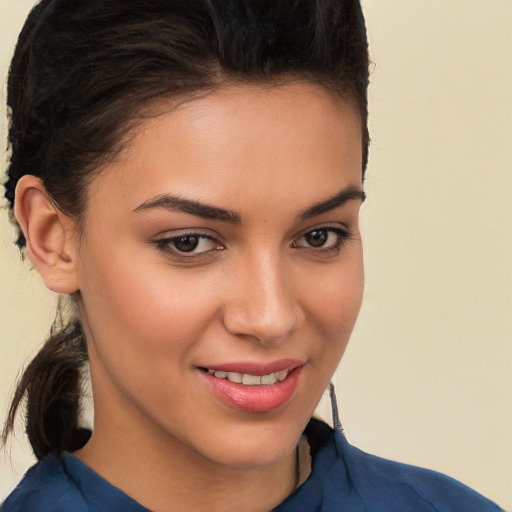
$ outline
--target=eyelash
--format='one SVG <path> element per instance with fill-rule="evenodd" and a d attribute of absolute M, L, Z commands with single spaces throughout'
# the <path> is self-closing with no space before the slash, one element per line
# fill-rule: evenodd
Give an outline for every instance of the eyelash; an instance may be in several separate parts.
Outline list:
<path fill-rule="evenodd" d="M 351 239 L 351 233 L 346 229 L 335 227 L 321 227 L 308 231 L 296 239 L 292 243 L 292 247 L 297 248 L 302 246 L 297 246 L 297 240 L 304 238 L 308 235 L 319 234 L 319 233 L 326 234 L 328 238 L 330 234 L 334 234 L 336 238 L 333 245 L 329 247 L 326 247 L 323 245 L 318 248 L 310 245 L 303 248 L 310 249 L 316 252 L 321 251 L 325 253 L 330 252 L 338 252 L 345 243 Z"/>
<path fill-rule="evenodd" d="M 167 253 L 179 259 L 188 260 L 202 256 L 216 250 L 223 250 L 223 248 L 216 238 L 211 236 L 199 233 L 185 233 L 177 236 L 160 239 L 153 242 L 160 251 Z M 176 244 L 180 241 L 193 238 L 197 239 L 197 245 L 204 241 L 207 241 L 218 244 L 219 247 L 198 253 L 193 252 L 197 247 L 197 246 L 192 249 L 192 251 L 181 251 L 176 248 Z"/>
<path fill-rule="evenodd" d="M 224 250 L 224 248 L 217 238 L 205 234 L 204 233 L 186 233 L 176 236 L 159 239 L 152 242 L 158 250 L 169 254 L 179 259 L 186 260 L 190 260 L 204 256 L 214 251 Z M 351 234 L 346 228 L 330 227 L 320 227 L 308 231 L 292 241 L 292 248 L 301 248 L 313 251 L 320 254 L 337 253 L 346 242 L 350 240 Z M 328 241 L 331 234 L 335 234 L 336 238 L 333 245 L 329 247 L 320 246 L 316 247 L 309 245 L 304 246 L 299 245 L 297 241 L 304 238 L 309 235 L 314 235 L 316 234 L 328 235 L 326 241 Z M 200 252 L 193 252 L 197 247 L 197 245 L 190 251 L 180 251 L 175 245 L 180 241 L 194 238 L 198 245 L 203 241 L 209 241 L 219 246 Z"/>

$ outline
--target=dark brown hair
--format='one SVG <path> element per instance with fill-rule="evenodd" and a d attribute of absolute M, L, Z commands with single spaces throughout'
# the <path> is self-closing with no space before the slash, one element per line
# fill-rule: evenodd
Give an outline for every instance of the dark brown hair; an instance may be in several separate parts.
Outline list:
<path fill-rule="evenodd" d="M 159 98 L 188 97 L 220 87 L 225 83 L 273 83 L 283 80 L 299 80 L 317 83 L 351 103 L 359 115 L 362 132 L 363 174 L 366 167 L 369 141 L 367 123 L 368 52 L 364 20 L 358 0 L 42 0 L 31 12 L 20 35 L 10 69 L 8 91 L 10 162 L 4 191 L 12 213 L 17 182 L 25 173 L 40 177 L 49 195 L 63 212 L 80 222 L 87 196 L 87 178 L 103 163 L 114 157 L 122 148 L 129 130 L 140 121 L 144 108 Z M 12 429 L 16 413 L 26 396 L 27 404 L 26 429 L 36 456 L 40 459 L 49 453 L 78 449 L 89 437 L 77 428 L 80 369 L 87 360 L 86 344 L 79 320 L 74 319 L 51 332 L 43 347 L 26 369 L 18 385 L 3 433 L 4 441 Z M 18 246 L 25 246 L 23 234 L 19 231 Z"/>

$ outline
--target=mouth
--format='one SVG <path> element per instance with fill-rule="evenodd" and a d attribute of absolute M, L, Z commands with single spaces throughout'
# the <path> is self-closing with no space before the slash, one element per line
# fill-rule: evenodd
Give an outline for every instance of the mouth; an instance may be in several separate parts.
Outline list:
<path fill-rule="evenodd" d="M 270 412 L 283 407 L 291 401 L 297 389 L 304 367 L 304 362 L 295 360 L 283 360 L 269 365 L 259 365 L 238 363 L 234 364 L 226 364 L 215 368 L 203 367 L 198 367 L 199 372 L 208 388 L 218 400 L 232 408 L 247 412 L 256 413 Z"/>
<path fill-rule="evenodd" d="M 224 379 L 236 384 L 240 384 L 246 386 L 263 386 L 273 385 L 286 379 L 291 370 L 287 369 L 263 375 L 253 375 L 245 373 L 235 372 L 229 372 L 204 368 L 203 370 L 214 377 L 220 379 Z"/>

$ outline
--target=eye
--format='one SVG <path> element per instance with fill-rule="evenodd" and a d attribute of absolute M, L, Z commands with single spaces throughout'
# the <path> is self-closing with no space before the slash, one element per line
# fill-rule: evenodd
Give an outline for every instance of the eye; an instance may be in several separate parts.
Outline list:
<path fill-rule="evenodd" d="M 328 227 L 330 228 L 320 228 L 312 230 L 306 233 L 293 242 L 293 247 L 301 247 L 326 250 L 336 250 L 340 248 L 342 244 L 348 240 L 351 234 L 346 230 L 339 228 Z"/>
<path fill-rule="evenodd" d="M 190 255 L 190 256 L 203 254 L 215 250 L 219 250 L 223 248 L 214 238 L 203 234 L 185 234 L 177 236 L 157 240 L 153 243 L 161 250 L 179 256 L 188 257 L 184 255 Z"/>

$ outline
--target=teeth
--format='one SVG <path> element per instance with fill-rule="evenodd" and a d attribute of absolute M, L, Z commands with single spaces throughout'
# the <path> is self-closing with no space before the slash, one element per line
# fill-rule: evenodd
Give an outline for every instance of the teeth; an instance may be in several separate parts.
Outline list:
<path fill-rule="evenodd" d="M 289 370 L 284 370 L 266 375 L 258 376 L 248 374 L 244 374 L 236 372 L 227 372 L 208 369 L 208 373 L 218 378 L 230 380 L 228 381 L 249 386 L 266 385 L 272 385 L 285 380 L 289 373 Z"/>
<path fill-rule="evenodd" d="M 243 379 L 243 377 L 241 373 L 233 372 L 228 372 L 226 375 L 227 380 L 228 380 L 234 383 L 242 383 Z"/>
<path fill-rule="evenodd" d="M 285 370 L 278 372 L 275 374 L 278 381 L 282 381 L 286 378 L 288 374 L 288 370 Z"/>
<path fill-rule="evenodd" d="M 276 374 L 268 374 L 270 375 L 265 375 L 261 377 L 261 384 L 266 385 L 270 385 L 274 384 L 279 380 L 276 378 Z"/>
<path fill-rule="evenodd" d="M 247 374 L 244 374 L 242 378 L 242 383 L 245 385 L 250 385 L 252 386 L 257 385 L 261 385 L 261 377 L 259 376 L 255 376 Z"/>

